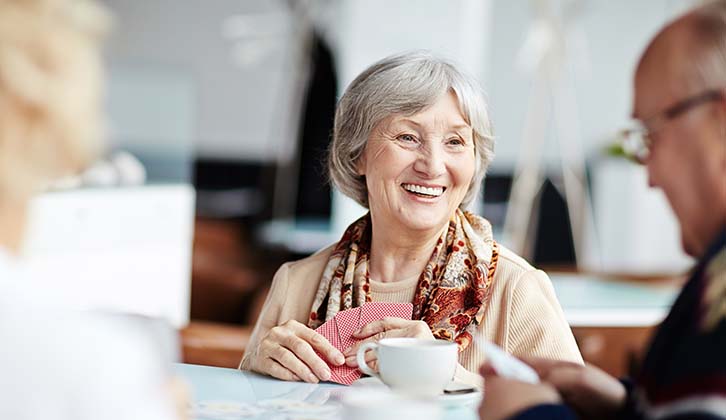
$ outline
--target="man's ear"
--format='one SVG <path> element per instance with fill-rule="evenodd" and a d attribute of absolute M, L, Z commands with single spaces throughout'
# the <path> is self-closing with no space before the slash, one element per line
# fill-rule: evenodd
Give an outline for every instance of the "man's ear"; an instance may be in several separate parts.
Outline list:
<path fill-rule="evenodd" d="M 721 98 L 718 103 L 719 103 L 721 110 L 725 111 L 726 113 L 726 88 L 722 89 L 721 90 Z"/>
<path fill-rule="evenodd" d="M 718 102 L 719 106 L 720 129 L 721 135 L 721 140 L 726 141 L 726 89 L 722 89 L 721 100 Z"/>

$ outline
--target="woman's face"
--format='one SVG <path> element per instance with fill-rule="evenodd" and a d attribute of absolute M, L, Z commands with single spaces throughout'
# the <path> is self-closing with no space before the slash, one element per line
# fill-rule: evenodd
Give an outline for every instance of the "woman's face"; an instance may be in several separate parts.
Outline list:
<path fill-rule="evenodd" d="M 368 192 L 369 207 L 374 221 L 379 220 L 387 224 L 412 230 L 441 229 L 461 203 L 467 192 L 475 171 L 475 151 L 472 128 L 467 124 L 459 108 L 456 96 L 450 91 L 428 108 L 412 116 L 396 115 L 386 119 L 377 125 L 369 136 L 364 154 L 358 164 L 359 175 L 365 175 Z"/>

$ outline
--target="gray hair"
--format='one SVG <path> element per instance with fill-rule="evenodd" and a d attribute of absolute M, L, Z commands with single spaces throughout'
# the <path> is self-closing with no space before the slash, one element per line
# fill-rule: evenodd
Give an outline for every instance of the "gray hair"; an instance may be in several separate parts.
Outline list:
<path fill-rule="evenodd" d="M 691 84 L 698 85 L 694 88 L 712 88 L 721 89 L 726 88 L 726 0 L 718 0 L 708 2 L 692 10 L 687 16 L 691 38 L 691 55 L 695 71 L 691 72 Z"/>
<path fill-rule="evenodd" d="M 431 106 L 445 93 L 453 92 L 456 96 L 465 121 L 472 127 L 475 147 L 476 169 L 468 191 L 459 207 L 464 208 L 476 197 L 494 153 L 494 140 L 484 95 L 476 80 L 460 71 L 452 64 L 427 52 L 415 51 L 387 57 L 367 68 L 350 84 L 339 101 L 335 115 L 333 138 L 328 151 L 328 166 L 329 176 L 335 187 L 364 207 L 368 207 L 368 194 L 365 177 L 358 174 L 356 165 L 365 148 L 369 135 L 379 122 L 393 115 L 413 115 Z"/>

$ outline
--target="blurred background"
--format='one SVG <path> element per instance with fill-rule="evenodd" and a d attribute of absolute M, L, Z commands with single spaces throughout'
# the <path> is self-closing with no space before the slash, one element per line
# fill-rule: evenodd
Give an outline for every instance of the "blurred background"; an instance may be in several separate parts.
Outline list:
<path fill-rule="evenodd" d="M 496 156 L 485 180 L 482 197 L 472 207 L 494 224 L 496 238 L 548 271 L 586 359 L 615 374 L 625 373 L 672 301 L 675 288 L 693 262 L 682 253 L 675 220 L 660 192 L 648 190 L 645 170 L 619 157 L 614 144 L 616 131 L 629 121 L 632 77 L 638 55 L 661 24 L 695 2 L 684 0 L 601 1 L 415 0 L 103 0 L 115 17 L 115 28 L 107 47 L 109 140 L 107 156 L 87 176 L 82 187 L 64 187 L 41 196 L 34 205 L 26 251 L 38 271 L 75 270 L 75 283 L 67 286 L 68 293 L 83 306 L 113 307 L 165 318 L 182 331 L 186 362 L 236 367 L 274 273 L 282 262 L 306 256 L 338 239 L 344 228 L 364 211 L 329 187 L 322 162 L 331 131 L 336 101 L 350 81 L 367 66 L 391 53 L 425 48 L 450 59 L 479 79 L 487 94 L 496 136 Z"/>

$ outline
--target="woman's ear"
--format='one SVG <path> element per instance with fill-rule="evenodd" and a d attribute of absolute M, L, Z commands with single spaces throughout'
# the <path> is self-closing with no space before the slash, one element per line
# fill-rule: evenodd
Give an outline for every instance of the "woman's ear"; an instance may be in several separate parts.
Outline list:
<path fill-rule="evenodd" d="M 361 176 L 365 176 L 366 158 L 366 154 L 365 149 L 355 163 L 356 171 L 357 175 Z"/>

